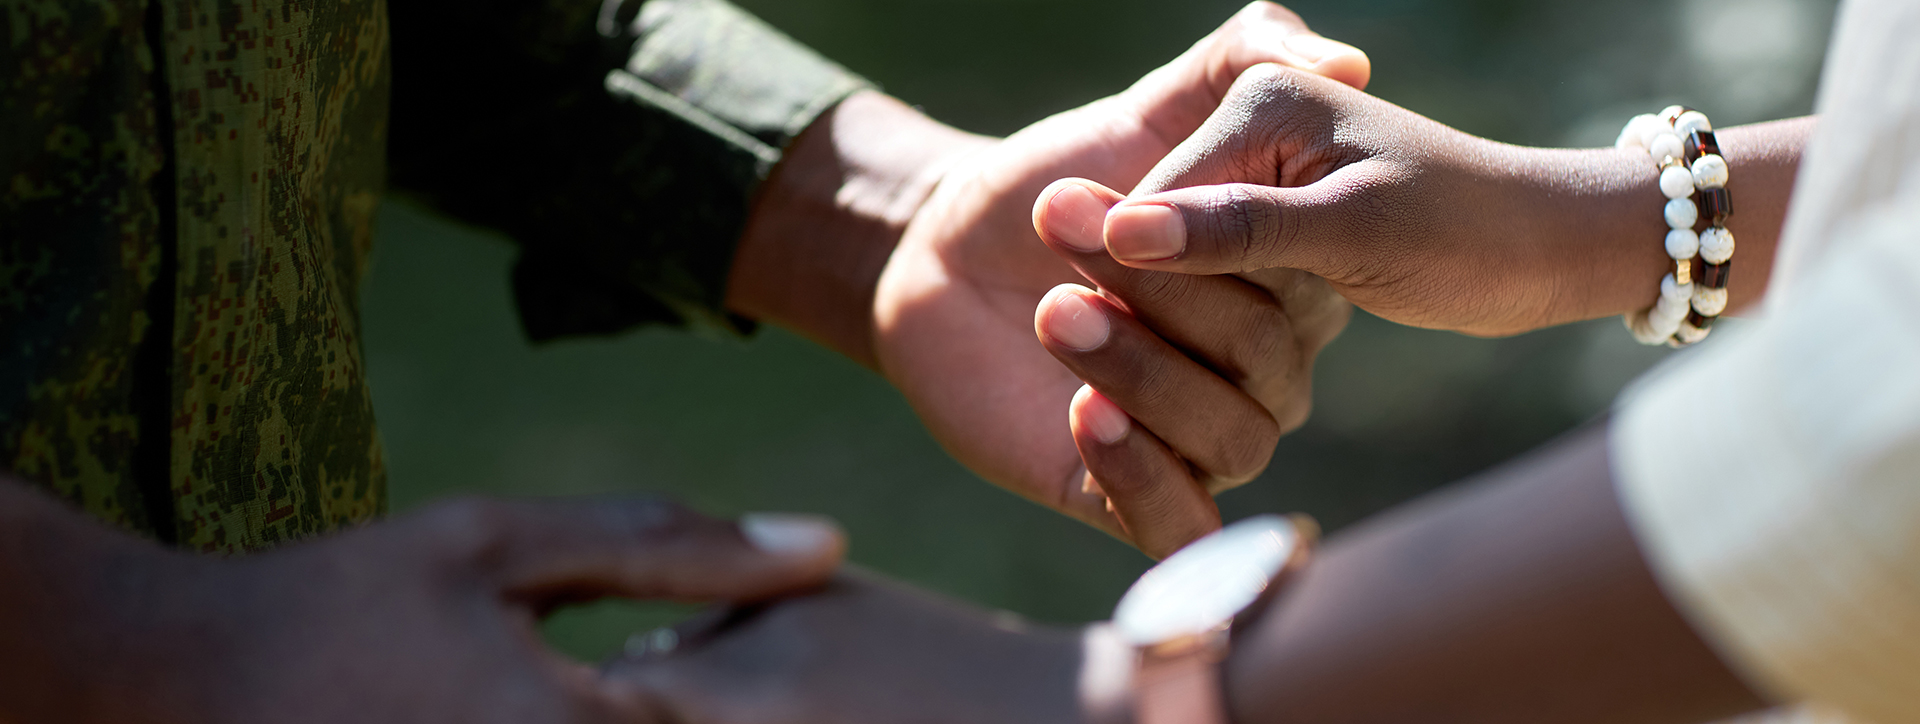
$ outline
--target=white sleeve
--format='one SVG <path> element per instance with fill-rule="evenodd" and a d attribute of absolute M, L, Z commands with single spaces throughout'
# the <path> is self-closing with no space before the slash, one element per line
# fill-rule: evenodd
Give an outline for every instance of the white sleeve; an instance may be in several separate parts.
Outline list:
<path fill-rule="evenodd" d="M 1750 682 L 1784 699 L 1817 701 L 1863 721 L 1920 722 L 1920 188 L 1906 188 L 1887 202 L 1863 209 L 1833 229 L 1840 240 L 1795 282 L 1790 304 L 1772 307 L 1770 318 L 1708 343 L 1641 382 L 1624 397 L 1612 424 L 1613 462 L 1623 502 L 1658 576 L 1695 625 Z"/>

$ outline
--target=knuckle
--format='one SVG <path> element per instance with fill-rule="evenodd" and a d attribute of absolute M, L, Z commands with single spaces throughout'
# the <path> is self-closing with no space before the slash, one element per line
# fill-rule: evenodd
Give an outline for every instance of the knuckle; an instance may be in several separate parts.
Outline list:
<path fill-rule="evenodd" d="M 1129 285 L 1127 297 L 1129 304 L 1171 309 L 1181 309 L 1191 302 L 1192 288 L 1186 275 L 1162 272 L 1143 272 L 1136 274 Z"/>
<path fill-rule="evenodd" d="M 1284 23 L 1299 28 L 1304 28 L 1305 24 L 1297 14 L 1279 4 L 1265 0 L 1253 0 L 1236 13 L 1234 19 L 1243 21 L 1248 20 Z"/>
<path fill-rule="evenodd" d="M 1163 360 L 1148 359 L 1142 361 L 1137 373 L 1137 406 L 1145 413 L 1157 416 L 1166 411 L 1178 409 L 1185 401 L 1169 371 L 1169 366 Z"/>
<path fill-rule="evenodd" d="M 1246 429 L 1226 437 L 1228 442 L 1220 452 L 1216 469 L 1210 470 L 1214 475 L 1233 484 L 1245 483 L 1259 476 L 1269 464 L 1280 437 L 1280 427 L 1277 421 L 1263 409 L 1246 423 Z"/>
<path fill-rule="evenodd" d="M 1241 384 L 1258 383 L 1262 381 L 1289 377 L 1298 356 L 1292 321 L 1287 312 L 1277 305 L 1260 304 L 1249 309 L 1243 328 L 1232 336 L 1238 341 L 1229 364 L 1238 377 L 1235 382 Z"/>
<path fill-rule="evenodd" d="M 1226 188 L 1215 216 L 1219 225 L 1217 236 L 1222 245 L 1220 251 L 1224 257 L 1238 261 L 1240 267 L 1245 268 L 1260 261 L 1267 255 L 1262 253 L 1265 248 L 1283 243 L 1281 216 L 1274 204 L 1251 187 L 1238 185 Z"/>
<path fill-rule="evenodd" d="M 616 504 L 604 506 L 608 526 L 618 535 L 638 540 L 660 542 L 678 539 L 692 534 L 704 524 L 713 524 L 714 522 L 679 503 L 663 497 L 646 496 L 623 500 Z"/>
<path fill-rule="evenodd" d="M 1288 401 L 1275 411 L 1275 417 L 1281 435 L 1288 434 L 1302 427 L 1310 417 L 1313 406 L 1310 385 L 1301 384 L 1293 387 L 1292 394 L 1288 396 Z"/>
<path fill-rule="evenodd" d="M 1258 126 L 1269 130 L 1288 127 L 1286 121 L 1295 120 L 1307 115 L 1307 110 L 1318 109 L 1325 105 L 1325 99 L 1304 84 L 1301 78 L 1311 73 L 1268 61 L 1251 67 L 1240 78 L 1242 109 L 1251 113 L 1262 122 Z"/>
<path fill-rule="evenodd" d="M 497 500 L 476 496 L 457 498 L 437 505 L 426 514 L 426 525 L 431 533 L 430 544 L 445 558 L 483 564 L 501 559 L 511 534 L 515 514 L 511 505 Z"/>
<path fill-rule="evenodd" d="M 1287 96 L 1285 91 L 1290 84 L 1289 71 L 1276 63 L 1261 63 L 1252 66 L 1241 72 L 1229 90 L 1224 103 L 1230 107 L 1258 112 L 1265 109 L 1274 102 Z"/>

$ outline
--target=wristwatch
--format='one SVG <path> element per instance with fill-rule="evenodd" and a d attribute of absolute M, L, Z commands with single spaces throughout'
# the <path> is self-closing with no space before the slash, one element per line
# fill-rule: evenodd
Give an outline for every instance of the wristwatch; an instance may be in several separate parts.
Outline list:
<path fill-rule="evenodd" d="M 1263 515 L 1243 520 L 1188 545 L 1144 574 L 1119 601 L 1112 621 L 1121 639 L 1134 647 L 1137 656 L 1132 685 L 1134 724 L 1228 724 L 1219 666 L 1228 652 L 1230 628 L 1239 615 L 1261 601 L 1289 574 L 1304 565 L 1319 529 L 1307 516 Z"/>

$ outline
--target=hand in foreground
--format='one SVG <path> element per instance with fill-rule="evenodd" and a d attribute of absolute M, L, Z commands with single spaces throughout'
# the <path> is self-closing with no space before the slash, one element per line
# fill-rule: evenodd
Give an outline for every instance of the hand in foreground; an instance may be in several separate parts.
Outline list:
<path fill-rule="evenodd" d="M 1032 312 L 1050 287 L 1085 280 L 1069 265 L 1036 242 L 1030 212 L 1032 201 L 1050 181 L 1078 175 L 1109 185 L 1131 186 L 1206 119 L 1244 68 L 1268 61 L 1287 62 L 1359 87 L 1367 80 L 1368 62 L 1357 50 L 1310 34 L 1294 14 L 1264 1 L 1250 6 L 1190 51 L 1118 95 L 1040 122 L 998 144 L 981 148 L 956 164 L 915 215 L 881 275 L 873 306 L 875 351 L 881 370 L 901 389 L 948 451 L 983 476 L 1022 495 L 1128 539 L 1151 556 L 1161 557 L 1219 526 L 1218 514 L 1204 488 L 1112 496 L 1113 513 L 1105 496 L 1086 487 L 1088 475 L 1068 429 L 1059 422 L 1082 381 L 1033 343 Z M 1155 431 L 1215 481 L 1244 482 L 1264 468 L 1281 427 L 1267 405 L 1290 405 L 1291 395 L 1276 387 L 1247 395 L 1218 389 L 1228 422 L 1218 425 L 1191 418 L 1155 419 Z M 1235 350 L 1221 350 L 1204 358 L 1233 357 Z M 1222 426 L 1241 435 L 1221 437 Z"/>
<path fill-rule="evenodd" d="M 981 612 L 871 575 L 844 573 L 820 593 L 755 608 L 736 609 L 708 621 L 681 627 L 683 643 L 674 652 L 617 660 L 607 666 L 607 679 L 632 688 L 634 699 L 656 701 L 662 721 L 737 724 L 853 724 L 875 722 L 1032 724 L 1083 721 L 1078 694 L 1082 641 L 1077 632 L 1029 627 L 1009 617 L 997 621 Z"/>
<path fill-rule="evenodd" d="M 212 560 L 171 553 L 80 523 L 98 536 L 27 562 L 27 570 L 64 571 L 75 586 L 29 578 L 0 605 L 12 623 L 47 621 L 0 648 L 12 663 L 0 662 L 0 721 L 289 722 L 635 722 L 645 708 L 590 668 L 567 660 L 542 644 L 536 623 L 558 605 L 606 596 L 682 600 L 751 600 L 820 584 L 838 566 L 842 537 L 830 524 L 782 516 L 749 517 L 738 527 L 659 501 L 503 503 L 468 500 L 323 540 L 239 560 Z"/>
<path fill-rule="evenodd" d="M 1487 723 L 1712 722 L 1763 706 L 1668 599 L 1636 540 L 1612 480 L 1605 426 L 1595 426 L 1443 495 L 1412 503 L 1339 533 L 1261 609 L 1236 621 L 1221 683 L 1231 721 L 1345 724 L 1444 720 Z M 629 688 L 633 699 L 654 701 L 659 719 L 692 724 L 1131 722 L 1135 653 L 1107 626 L 1070 633 L 1000 621 L 912 590 L 854 575 L 842 575 L 820 593 L 747 609 L 685 628 L 679 649 L 610 663 L 607 678 Z"/>

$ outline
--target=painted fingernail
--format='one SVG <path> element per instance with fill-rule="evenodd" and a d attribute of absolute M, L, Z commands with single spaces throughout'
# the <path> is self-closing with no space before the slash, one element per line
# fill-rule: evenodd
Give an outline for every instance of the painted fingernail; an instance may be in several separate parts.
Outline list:
<path fill-rule="evenodd" d="M 1109 445 L 1119 442 L 1128 433 L 1131 423 L 1130 417 L 1114 403 L 1088 386 L 1083 386 L 1076 397 L 1080 398 L 1074 408 L 1080 424 L 1100 442 Z"/>
<path fill-rule="evenodd" d="M 1286 38 L 1285 43 L 1288 50 L 1306 62 L 1316 64 L 1325 58 L 1344 53 L 1352 48 L 1352 46 L 1312 34 L 1296 34 Z"/>
<path fill-rule="evenodd" d="M 1090 351 L 1099 348 L 1108 338 L 1110 331 L 1110 323 L 1105 314 L 1088 302 L 1081 294 L 1073 292 L 1060 293 L 1049 315 L 1047 333 L 1058 342 L 1075 350 Z"/>
<path fill-rule="evenodd" d="M 1102 251 L 1101 228 L 1107 213 L 1107 207 L 1088 189 L 1076 183 L 1067 185 L 1056 193 L 1048 202 L 1047 227 L 1058 241 L 1081 252 Z"/>
<path fill-rule="evenodd" d="M 757 549 L 773 555 L 798 557 L 820 555 L 838 545 L 841 538 L 840 527 L 829 519 L 819 516 L 783 513 L 749 513 L 739 518 L 738 525 L 743 536 Z"/>
<path fill-rule="evenodd" d="M 1186 231 L 1183 215 L 1175 208 L 1157 204 L 1143 204 L 1116 208 L 1107 216 L 1105 230 L 1107 250 L 1116 258 L 1131 261 L 1149 261 L 1175 258 L 1185 251 L 1186 243 Z"/>

